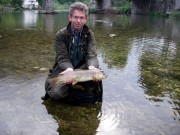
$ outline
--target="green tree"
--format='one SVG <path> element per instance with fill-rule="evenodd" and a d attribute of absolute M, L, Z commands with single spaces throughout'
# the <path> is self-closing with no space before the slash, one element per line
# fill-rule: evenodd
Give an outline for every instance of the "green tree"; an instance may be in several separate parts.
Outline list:
<path fill-rule="evenodd" d="M 127 14 L 131 12 L 131 1 L 133 0 L 114 0 L 113 5 L 115 7 L 118 9 L 120 9 L 118 10 L 122 13 L 127 13 Z"/>
<path fill-rule="evenodd" d="M 39 6 L 42 7 L 43 7 L 43 5 L 45 0 L 38 0 Z"/>
<path fill-rule="evenodd" d="M 58 0 L 60 4 L 72 3 L 76 1 L 74 0 Z"/>
<path fill-rule="evenodd" d="M 22 5 L 23 1 L 21 0 L 12 0 L 11 4 L 14 6 L 22 7 Z"/>
<path fill-rule="evenodd" d="M 15 11 L 21 11 L 22 10 L 22 6 L 23 2 L 22 0 L 12 0 L 11 4 L 15 7 Z"/>
<path fill-rule="evenodd" d="M 1 4 L 5 6 L 10 3 L 11 3 L 11 0 L 0 0 L 0 4 Z"/>

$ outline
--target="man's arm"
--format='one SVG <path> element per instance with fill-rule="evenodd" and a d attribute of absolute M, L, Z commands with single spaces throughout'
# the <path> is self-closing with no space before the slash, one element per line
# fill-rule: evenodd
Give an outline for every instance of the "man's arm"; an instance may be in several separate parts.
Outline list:
<path fill-rule="evenodd" d="M 71 63 L 68 51 L 67 45 L 65 44 L 63 35 L 62 31 L 60 31 L 56 34 L 55 42 L 55 46 L 56 58 L 56 62 L 57 60 L 59 67 L 63 70 L 67 70 L 65 69 L 69 68 L 73 69 L 73 67 Z"/>

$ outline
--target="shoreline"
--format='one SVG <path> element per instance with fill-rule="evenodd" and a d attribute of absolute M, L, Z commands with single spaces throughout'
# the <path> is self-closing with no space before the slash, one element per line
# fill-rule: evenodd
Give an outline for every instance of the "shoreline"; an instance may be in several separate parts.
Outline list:
<path fill-rule="evenodd" d="M 93 14 L 116 14 L 114 15 L 119 14 L 123 14 L 125 13 L 120 13 L 120 11 L 116 9 L 106 9 L 108 10 L 103 9 L 101 10 L 90 10 L 90 12 L 88 13 Z M 17 13 L 22 12 L 28 9 L 23 9 L 15 10 L 17 9 L 11 6 L 7 7 L 9 6 L 3 7 L 5 6 L 0 6 L 0 13 Z M 38 13 L 43 14 L 57 14 L 61 12 L 68 12 L 68 10 L 56 10 L 49 12 L 44 10 L 38 9 L 34 9 L 38 11 Z M 179 19 L 180 19 L 180 11 L 173 11 L 173 12 L 166 14 L 166 17 L 174 18 Z M 155 14 L 148 13 L 150 14 L 146 14 L 146 15 L 151 16 L 163 16 L 161 17 L 165 16 L 165 14 L 161 13 Z M 27 10 L 31 10 L 33 9 L 29 9 Z M 132 14 L 130 13 L 126 15 Z"/>

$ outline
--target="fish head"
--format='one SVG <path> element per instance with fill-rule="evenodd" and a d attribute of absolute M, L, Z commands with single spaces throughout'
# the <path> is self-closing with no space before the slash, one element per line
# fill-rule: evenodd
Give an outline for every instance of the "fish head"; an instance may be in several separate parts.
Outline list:
<path fill-rule="evenodd" d="M 99 73 L 95 75 L 95 78 L 98 79 L 103 80 L 101 79 L 106 79 L 107 77 L 108 76 L 102 73 Z"/>
<path fill-rule="evenodd" d="M 105 79 L 109 76 L 108 75 L 104 75 L 103 73 L 103 79 Z"/>
<path fill-rule="evenodd" d="M 103 78 L 101 79 L 106 79 L 108 76 L 104 74 L 103 73 L 101 77 Z"/>

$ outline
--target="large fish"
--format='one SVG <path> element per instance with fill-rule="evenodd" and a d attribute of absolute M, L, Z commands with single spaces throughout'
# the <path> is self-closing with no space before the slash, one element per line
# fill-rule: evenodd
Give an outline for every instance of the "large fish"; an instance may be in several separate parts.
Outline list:
<path fill-rule="evenodd" d="M 94 70 L 77 70 L 69 72 L 68 72 L 62 75 L 58 75 L 60 76 L 54 78 L 48 79 L 48 82 L 53 86 L 58 86 L 56 85 L 65 83 L 65 81 L 71 79 L 72 81 L 72 85 L 76 84 L 77 82 L 81 82 L 90 81 L 96 79 L 101 80 L 107 78 L 107 75 L 104 75 L 102 72 Z"/>

